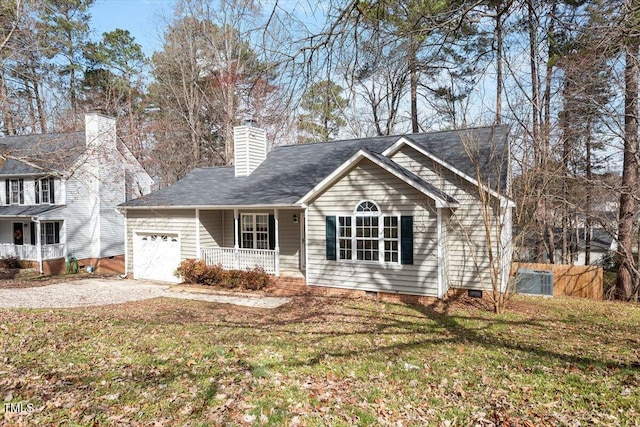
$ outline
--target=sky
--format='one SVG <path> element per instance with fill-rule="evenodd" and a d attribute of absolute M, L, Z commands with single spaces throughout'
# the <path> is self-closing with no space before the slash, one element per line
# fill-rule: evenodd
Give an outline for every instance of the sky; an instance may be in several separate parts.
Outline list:
<path fill-rule="evenodd" d="M 112 31 L 118 28 L 130 31 L 137 43 L 141 45 L 145 54 L 149 56 L 161 47 L 160 34 L 158 27 L 160 13 L 171 11 L 172 0 L 96 0 L 90 10 L 91 16 L 91 26 L 94 32 L 93 37 L 97 41 L 104 32 Z"/>

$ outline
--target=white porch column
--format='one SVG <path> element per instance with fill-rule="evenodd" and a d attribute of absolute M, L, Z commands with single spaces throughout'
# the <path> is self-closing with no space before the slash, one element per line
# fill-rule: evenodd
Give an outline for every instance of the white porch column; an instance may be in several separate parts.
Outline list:
<path fill-rule="evenodd" d="M 197 207 L 195 210 L 195 225 L 196 247 L 196 259 L 199 260 L 201 259 L 201 255 L 200 234 L 200 211 Z"/>
<path fill-rule="evenodd" d="M 279 266 L 279 209 L 274 209 L 275 240 L 274 244 L 275 256 L 275 275 L 278 276 L 280 275 Z"/>
<path fill-rule="evenodd" d="M 37 258 L 39 266 L 39 271 L 42 275 L 44 273 L 43 268 L 42 248 L 41 239 L 41 224 L 39 219 L 35 218 L 36 230 L 35 229 L 36 234 L 36 238 Z"/>
<path fill-rule="evenodd" d="M 238 270 L 239 262 L 239 258 L 238 260 L 239 254 L 239 237 L 240 239 L 239 232 L 239 218 L 238 209 L 234 209 L 234 264 L 234 268 Z"/>

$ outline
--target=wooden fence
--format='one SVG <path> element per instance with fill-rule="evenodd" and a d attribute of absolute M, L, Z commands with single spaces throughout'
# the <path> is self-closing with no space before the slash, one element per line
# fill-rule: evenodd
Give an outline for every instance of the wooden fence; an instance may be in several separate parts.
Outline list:
<path fill-rule="evenodd" d="M 514 262 L 512 265 L 512 276 L 514 276 L 519 268 L 547 271 L 553 272 L 554 282 L 553 296 L 572 296 L 598 300 L 603 300 L 603 267 L 557 264 L 527 263 L 522 263 Z"/>

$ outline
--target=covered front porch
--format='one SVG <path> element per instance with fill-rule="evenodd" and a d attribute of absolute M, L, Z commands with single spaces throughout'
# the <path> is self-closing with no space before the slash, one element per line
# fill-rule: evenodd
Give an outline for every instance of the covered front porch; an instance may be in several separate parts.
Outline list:
<path fill-rule="evenodd" d="M 64 221 L 58 220 L 45 221 L 32 217 L 3 217 L 0 221 L 0 258 L 7 258 L 11 257 L 26 261 L 30 261 L 38 263 L 41 273 L 43 261 L 65 258 L 67 253 L 67 249 L 64 228 Z"/>
<path fill-rule="evenodd" d="M 212 210 L 197 209 L 196 214 L 199 226 L 196 238 L 196 252 L 199 258 L 205 261 L 207 265 L 219 265 L 226 269 L 236 269 L 243 270 L 258 267 L 275 276 L 304 277 L 306 262 L 305 239 L 305 211 L 299 208 L 238 209 Z"/>

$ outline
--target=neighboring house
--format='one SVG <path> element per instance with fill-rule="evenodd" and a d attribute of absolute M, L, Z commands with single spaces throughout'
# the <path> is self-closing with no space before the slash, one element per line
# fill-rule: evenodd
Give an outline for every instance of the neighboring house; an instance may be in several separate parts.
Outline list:
<path fill-rule="evenodd" d="M 617 242 L 611 232 L 599 226 L 596 226 L 589 229 L 582 227 L 570 229 L 567 235 L 568 249 L 570 261 L 569 263 L 575 265 L 585 265 L 586 255 L 587 233 L 590 233 L 590 260 L 589 265 L 595 265 L 606 266 L 612 262 L 611 258 L 617 249 Z M 533 233 L 529 233 L 525 236 L 521 236 L 517 229 L 514 233 L 514 260 L 525 262 L 536 262 L 537 258 L 536 253 L 536 246 L 537 240 Z M 563 236 L 561 228 L 556 227 L 554 230 L 554 249 L 555 262 L 559 263 L 562 258 Z M 547 263 L 550 261 L 546 251 L 540 262 Z"/>
<path fill-rule="evenodd" d="M 449 288 L 491 289 L 488 246 L 493 248 L 494 261 L 502 261 L 504 266 L 496 274 L 504 287 L 510 267 L 511 208 L 513 203 L 496 189 L 508 189 L 509 155 L 506 129 L 500 127 L 370 138 L 276 147 L 267 154 L 265 132 L 254 127 L 242 126 L 234 129 L 235 153 L 234 166 L 197 169 L 175 184 L 119 206 L 126 217 L 127 242 L 126 265 L 135 278 L 179 281 L 173 274 L 180 261 L 190 258 L 201 258 L 211 265 L 242 269 L 260 265 L 271 274 L 304 278 L 307 284 L 369 291 L 443 297 Z M 479 171 L 483 176 L 483 185 L 476 182 Z M 485 229 L 485 218 L 492 223 Z"/>
<path fill-rule="evenodd" d="M 116 136 L 115 119 L 92 113 L 85 116 L 86 132 L 56 133 L 0 138 L 0 190 L 0 257 L 16 257 L 37 264 L 41 272 L 48 273 L 64 271 L 66 259 L 73 257 L 82 265 L 90 265 L 102 271 L 123 271 L 124 237 L 124 218 L 114 208 L 119 204 L 150 192 L 151 179 L 124 144 Z"/>

